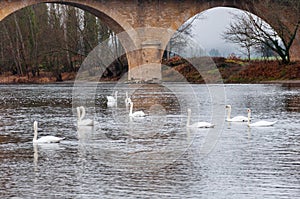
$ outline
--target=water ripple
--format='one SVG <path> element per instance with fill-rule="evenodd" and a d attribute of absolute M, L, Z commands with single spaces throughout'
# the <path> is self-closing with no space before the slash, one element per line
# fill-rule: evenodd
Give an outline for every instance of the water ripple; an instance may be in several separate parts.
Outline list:
<path fill-rule="evenodd" d="M 46 86 L 34 85 L 0 85 L 0 110 L 0 198 L 16 197 L 27 198 L 222 198 L 297 198 L 300 190 L 300 141 L 299 99 L 300 89 L 284 88 L 277 85 L 225 85 L 227 103 L 233 105 L 232 115 L 247 115 L 246 109 L 251 107 L 253 120 L 278 120 L 276 126 L 268 128 L 248 128 L 245 124 L 225 123 L 222 132 L 212 152 L 204 157 L 201 150 L 207 136 L 211 132 L 207 129 L 201 130 L 186 129 L 186 100 L 174 98 L 171 91 L 167 89 L 152 93 L 157 104 L 163 104 L 164 112 L 157 112 L 155 107 L 141 103 L 141 108 L 151 115 L 141 120 L 130 120 L 123 102 L 116 108 L 106 108 L 105 96 L 111 93 L 112 84 L 100 85 L 95 93 L 96 99 L 93 103 L 96 107 L 87 107 L 87 113 L 95 112 L 96 127 L 77 128 L 75 110 L 72 110 L 72 85 L 59 84 Z M 203 85 L 192 85 L 198 104 L 194 109 L 202 111 L 193 113 L 193 121 L 209 119 L 212 102 L 206 94 L 207 88 Z M 59 144 L 32 145 L 34 119 L 39 121 L 39 136 L 51 134 L 67 138 Z M 133 99 L 138 103 L 146 98 L 152 87 L 134 90 L 142 97 Z M 176 85 L 180 95 L 189 95 L 191 91 L 180 85 Z M 125 92 L 119 88 L 121 100 Z M 164 100 L 157 96 L 166 96 Z M 137 89 L 133 86 L 131 90 Z"/>

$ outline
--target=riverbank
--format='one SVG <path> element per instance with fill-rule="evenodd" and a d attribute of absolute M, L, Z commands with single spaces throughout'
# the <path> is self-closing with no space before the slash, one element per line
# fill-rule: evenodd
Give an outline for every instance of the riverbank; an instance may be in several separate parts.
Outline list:
<path fill-rule="evenodd" d="M 229 59 L 221 57 L 209 58 L 203 58 L 203 60 L 198 60 L 194 63 L 198 63 L 204 65 L 210 64 L 210 67 L 201 71 L 201 75 L 195 67 L 194 68 L 190 62 L 194 62 L 192 59 L 189 63 L 188 61 L 177 57 L 172 58 L 172 59 L 165 61 L 164 65 L 166 65 L 164 73 L 168 76 L 175 70 L 179 73 L 190 82 L 197 83 L 204 83 L 211 80 L 215 83 L 218 79 L 213 78 L 222 78 L 223 83 L 287 83 L 286 81 L 294 82 L 298 84 L 300 80 L 300 61 L 294 62 L 284 65 L 275 60 L 269 61 L 252 61 L 250 62 L 240 59 L 233 58 Z M 212 67 L 211 63 L 215 63 Z M 203 77 L 201 76 L 205 76 L 205 82 Z"/>
<path fill-rule="evenodd" d="M 0 84 L 40 84 L 55 83 L 57 82 L 55 77 L 51 74 L 53 73 L 45 72 L 41 72 L 39 76 L 34 76 L 30 75 L 28 76 L 12 75 L 8 73 L 0 75 Z M 76 73 L 72 72 L 73 73 L 62 73 L 62 82 L 72 82 L 74 81 L 76 77 Z"/>
<path fill-rule="evenodd" d="M 276 61 L 253 61 L 249 62 L 239 59 L 229 59 L 221 57 L 209 58 L 204 58 L 204 62 L 201 64 L 208 62 L 209 64 L 214 63 L 215 65 L 213 66 L 204 73 L 200 74 L 198 70 L 188 61 L 178 57 L 174 57 L 163 62 L 162 73 L 165 81 L 187 81 L 191 83 L 209 83 L 207 81 L 216 82 L 216 78 L 221 79 L 223 83 L 250 83 L 281 84 L 289 86 L 300 86 L 300 61 L 294 62 L 287 65 L 283 65 Z M 58 83 L 52 73 L 46 72 L 41 72 L 39 76 L 22 76 L 12 75 L 8 73 L 0 75 L 0 84 L 37 84 Z M 62 73 L 62 82 L 71 83 L 75 81 L 76 75 L 75 71 L 71 73 Z M 118 81 L 119 77 L 113 77 L 109 78 L 107 77 L 102 79 L 99 81 L 105 82 Z M 205 82 L 204 80 L 202 76 L 205 76 Z"/>
<path fill-rule="evenodd" d="M 266 84 L 280 84 L 285 87 L 300 87 L 300 80 L 276 80 L 272 81 L 263 81 L 259 83 Z"/>

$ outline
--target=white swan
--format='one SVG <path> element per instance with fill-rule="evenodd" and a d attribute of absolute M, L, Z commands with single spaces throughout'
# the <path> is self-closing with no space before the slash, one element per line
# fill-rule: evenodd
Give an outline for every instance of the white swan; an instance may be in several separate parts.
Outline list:
<path fill-rule="evenodd" d="M 238 116 L 231 118 L 230 119 L 231 111 L 231 105 L 226 105 L 226 109 L 228 109 L 228 112 L 226 121 L 233 122 L 247 122 L 248 120 L 248 118 L 244 116 Z"/>
<path fill-rule="evenodd" d="M 38 125 L 37 121 L 34 121 L 34 132 L 33 143 L 57 143 L 66 138 L 63 137 L 63 138 L 52 136 L 44 136 L 38 139 L 37 138 L 37 133 Z"/>
<path fill-rule="evenodd" d="M 107 100 L 107 105 L 108 107 L 112 107 L 117 105 L 117 97 L 118 91 L 115 91 L 114 95 L 116 96 L 106 96 Z"/>
<path fill-rule="evenodd" d="M 131 101 L 131 100 L 128 96 L 128 92 L 125 93 L 126 96 L 125 101 L 125 105 L 128 106 L 128 105 Z"/>
<path fill-rule="evenodd" d="M 191 125 L 190 124 L 191 110 L 189 107 L 187 111 L 188 112 L 187 125 L 187 127 L 196 128 L 212 128 L 216 125 L 206 122 L 197 122 Z"/>
<path fill-rule="evenodd" d="M 129 105 L 130 103 L 130 107 L 129 116 L 132 117 L 145 117 L 146 115 L 143 111 L 139 111 L 133 112 L 133 103 L 130 99 Z"/>
<path fill-rule="evenodd" d="M 248 126 L 251 127 L 266 127 L 274 125 L 277 121 L 272 122 L 266 121 L 261 121 L 253 123 L 250 123 L 251 111 L 250 109 L 247 109 L 248 115 Z"/>
<path fill-rule="evenodd" d="M 78 121 L 76 122 L 78 122 L 78 126 L 92 126 L 94 125 L 94 121 L 90 119 L 84 119 L 84 118 L 86 114 L 85 108 L 82 106 L 76 108 L 77 110 Z"/>

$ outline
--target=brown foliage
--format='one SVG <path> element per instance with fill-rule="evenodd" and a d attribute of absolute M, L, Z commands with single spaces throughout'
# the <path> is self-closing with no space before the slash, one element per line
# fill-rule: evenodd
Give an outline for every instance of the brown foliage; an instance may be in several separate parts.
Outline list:
<path fill-rule="evenodd" d="M 295 62 L 288 64 L 282 64 L 277 61 L 253 61 L 249 63 L 243 60 L 239 59 L 228 59 L 221 57 L 212 58 L 212 59 L 221 75 L 224 83 L 251 83 L 264 81 L 277 80 L 291 80 L 300 79 L 300 62 Z M 204 83 L 203 79 L 197 70 L 191 64 L 184 60 L 178 57 L 175 57 L 171 59 L 164 62 L 165 65 L 172 66 L 172 69 L 177 71 L 185 77 L 189 82 L 198 83 Z"/>

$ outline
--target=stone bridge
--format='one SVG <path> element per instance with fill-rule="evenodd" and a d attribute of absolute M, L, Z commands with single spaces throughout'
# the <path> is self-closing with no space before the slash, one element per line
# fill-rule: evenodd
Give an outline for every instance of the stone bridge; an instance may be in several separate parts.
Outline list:
<path fill-rule="evenodd" d="M 161 79 L 161 61 L 163 52 L 174 32 L 190 18 L 208 9 L 221 6 L 226 7 L 231 7 L 249 11 L 264 19 L 276 30 L 276 27 L 272 20 L 270 13 L 274 12 L 273 8 L 265 7 L 257 0 L 184 0 L 180 1 L 176 0 L 87 0 L 0 0 L 0 20 L 24 7 L 40 3 L 59 3 L 74 6 L 90 12 L 100 18 L 115 32 L 121 34 L 119 38 L 126 52 L 129 68 L 128 79 L 138 79 L 142 80 L 157 79 Z M 296 59 L 300 58 L 299 50 L 300 48 L 299 35 L 291 50 L 292 58 Z M 296 20 L 293 14 L 287 11 L 288 9 L 277 14 L 286 19 L 285 23 L 290 23 L 290 21 Z M 270 1 L 275 5 L 277 1 Z M 140 70 L 134 70 L 138 68 L 143 68 Z"/>

